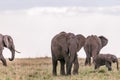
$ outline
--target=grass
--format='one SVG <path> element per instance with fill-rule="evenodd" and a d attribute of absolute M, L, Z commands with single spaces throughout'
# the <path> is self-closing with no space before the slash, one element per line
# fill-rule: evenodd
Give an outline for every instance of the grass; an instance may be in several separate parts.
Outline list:
<path fill-rule="evenodd" d="M 8 66 L 6 67 L 3 66 L 1 62 L 0 63 L 0 80 L 119 80 L 120 78 L 120 71 L 117 71 L 116 66 L 116 64 L 113 64 L 112 66 L 113 70 L 112 71 L 108 71 L 106 67 L 104 66 L 99 69 L 95 71 L 94 72 L 94 67 L 93 65 L 89 66 L 84 66 L 84 61 L 86 60 L 82 59 L 79 59 L 80 68 L 79 69 L 79 74 L 77 75 L 65 76 L 61 76 L 60 73 L 60 64 L 58 64 L 57 69 L 57 76 L 52 76 L 52 65 L 51 58 L 35 58 L 33 59 L 29 58 L 27 59 L 15 59 L 15 60 L 11 62 L 7 60 Z"/>

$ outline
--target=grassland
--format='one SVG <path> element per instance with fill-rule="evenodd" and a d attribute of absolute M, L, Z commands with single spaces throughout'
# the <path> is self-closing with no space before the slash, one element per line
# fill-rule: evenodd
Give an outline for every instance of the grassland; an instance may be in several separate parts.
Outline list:
<path fill-rule="evenodd" d="M 94 68 L 93 64 L 92 66 L 84 66 L 84 59 L 79 59 L 80 66 L 79 70 L 79 74 L 77 75 L 65 76 L 61 76 L 60 74 L 59 67 L 60 69 L 59 64 L 58 62 L 57 73 L 59 75 L 55 76 L 52 76 L 52 65 L 51 58 L 37 58 L 33 59 L 29 58 L 27 59 L 15 59 L 15 60 L 11 62 L 7 60 L 8 66 L 6 67 L 3 66 L 1 62 L 0 63 L 0 80 L 120 80 L 120 71 L 117 71 L 116 68 L 116 64 L 111 65 L 113 66 L 113 70 L 111 71 L 107 71 L 107 69 L 104 65 L 102 68 L 101 66 L 99 70 L 95 71 L 94 72 Z"/>

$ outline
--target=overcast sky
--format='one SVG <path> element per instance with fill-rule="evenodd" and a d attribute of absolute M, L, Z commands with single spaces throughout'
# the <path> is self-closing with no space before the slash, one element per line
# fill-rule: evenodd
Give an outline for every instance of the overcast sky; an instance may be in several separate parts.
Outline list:
<path fill-rule="evenodd" d="M 52 7 L 56 7 L 71 6 L 78 6 L 76 7 L 81 6 L 85 6 L 83 7 L 89 6 L 87 7 L 92 6 L 96 7 L 101 6 L 113 6 L 120 5 L 120 0 L 0 0 L 0 10 L 4 10 L 15 9 L 25 9 L 35 7 L 46 7 L 47 6 Z"/>
<path fill-rule="evenodd" d="M 16 54 L 16 57 L 38 57 L 51 56 L 51 52 L 50 48 L 51 44 L 51 39 L 58 33 L 62 31 L 71 32 L 75 33 L 76 34 L 81 34 L 85 36 L 86 37 L 91 34 L 96 35 L 102 35 L 106 37 L 109 41 L 106 47 L 104 47 L 101 51 L 101 53 L 111 53 L 116 55 L 120 57 L 120 53 L 119 44 L 120 39 L 119 35 L 120 33 L 119 29 L 120 25 L 120 1 L 118 0 L 18 0 L 6 0 L 4 1 L 0 0 L 0 33 L 3 34 L 7 34 L 12 36 L 13 37 L 16 49 L 20 51 L 22 53 L 20 54 Z M 10 57 L 10 55 L 11 55 L 9 50 L 5 48 L 3 54 L 4 52 L 5 57 Z M 79 57 L 85 57 L 85 54 L 83 49 L 81 49 L 78 53 Z"/>

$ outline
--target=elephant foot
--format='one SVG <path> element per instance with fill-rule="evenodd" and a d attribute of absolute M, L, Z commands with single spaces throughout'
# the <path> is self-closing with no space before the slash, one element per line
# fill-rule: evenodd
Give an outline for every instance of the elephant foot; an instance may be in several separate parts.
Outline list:
<path fill-rule="evenodd" d="M 87 64 L 89 63 L 85 64 L 85 66 L 88 66 L 86 65 L 91 66 L 91 64 Z"/>
<path fill-rule="evenodd" d="M 61 75 L 65 75 L 65 73 L 61 73 Z"/>
<path fill-rule="evenodd" d="M 84 65 L 86 66 L 90 64 L 86 63 Z"/>
<path fill-rule="evenodd" d="M 86 66 L 89 65 L 85 63 L 84 65 Z"/>
<path fill-rule="evenodd" d="M 71 73 L 67 73 L 66 76 L 72 75 L 71 74 Z"/>
<path fill-rule="evenodd" d="M 73 70 L 73 75 L 77 75 L 78 74 L 78 70 Z"/>
<path fill-rule="evenodd" d="M 53 74 L 53 76 L 57 76 L 57 74 Z"/>
<path fill-rule="evenodd" d="M 77 72 L 73 72 L 73 75 L 77 75 L 79 73 Z"/>
<path fill-rule="evenodd" d="M 91 64 L 88 65 L 91 66 Z"/>
<path fill-rule="evenodd" d="M 112 68 L 108 68 L 108 71 L 112 71 Z"/>
<path fill-rule="evenodd" d="M 7 66 L 7 64 L 2 64 L 5 66 Z"/>
<path fill-rule="evenodd" d="M 55 73 L 53 73 L 53 76 L 57 76 L 57 74 Z"/>

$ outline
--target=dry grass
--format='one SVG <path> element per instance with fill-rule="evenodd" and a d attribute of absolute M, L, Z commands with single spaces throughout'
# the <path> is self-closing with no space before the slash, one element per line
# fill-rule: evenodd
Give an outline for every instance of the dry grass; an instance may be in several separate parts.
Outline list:
<path fill-rule="evenodd" d="M 52 76 L 52 65 L 51 58 L 37 58 L 33 59 L 30 58 L 26 59 L 15 59 L 15 60 L 11 62 L 7 60 L 8 66 L 6 67 L 3 66 L 1 62 L 0 65 L 0 80 L 119 80 L 120 78 L 120 71 L 118 71 L 116 70 L 116 66 L 117 65 L 113 64 L 113 71 L 107 71 L 107 69 L 104 65 L 102 68 L 101 66 L 99 70 L 95 71 L 94 72 L 94 68 L 93 64 L 92 66 L 84 66 L 84 59 L 79 59 L 80 66 L 79 70 L 79 74 L 77 75 L 65 76 L 61 76 L 60 74 L 59 67 L 59 63 L 57 69 L 57 71 L 58 75 L 56 76 Z"/>

